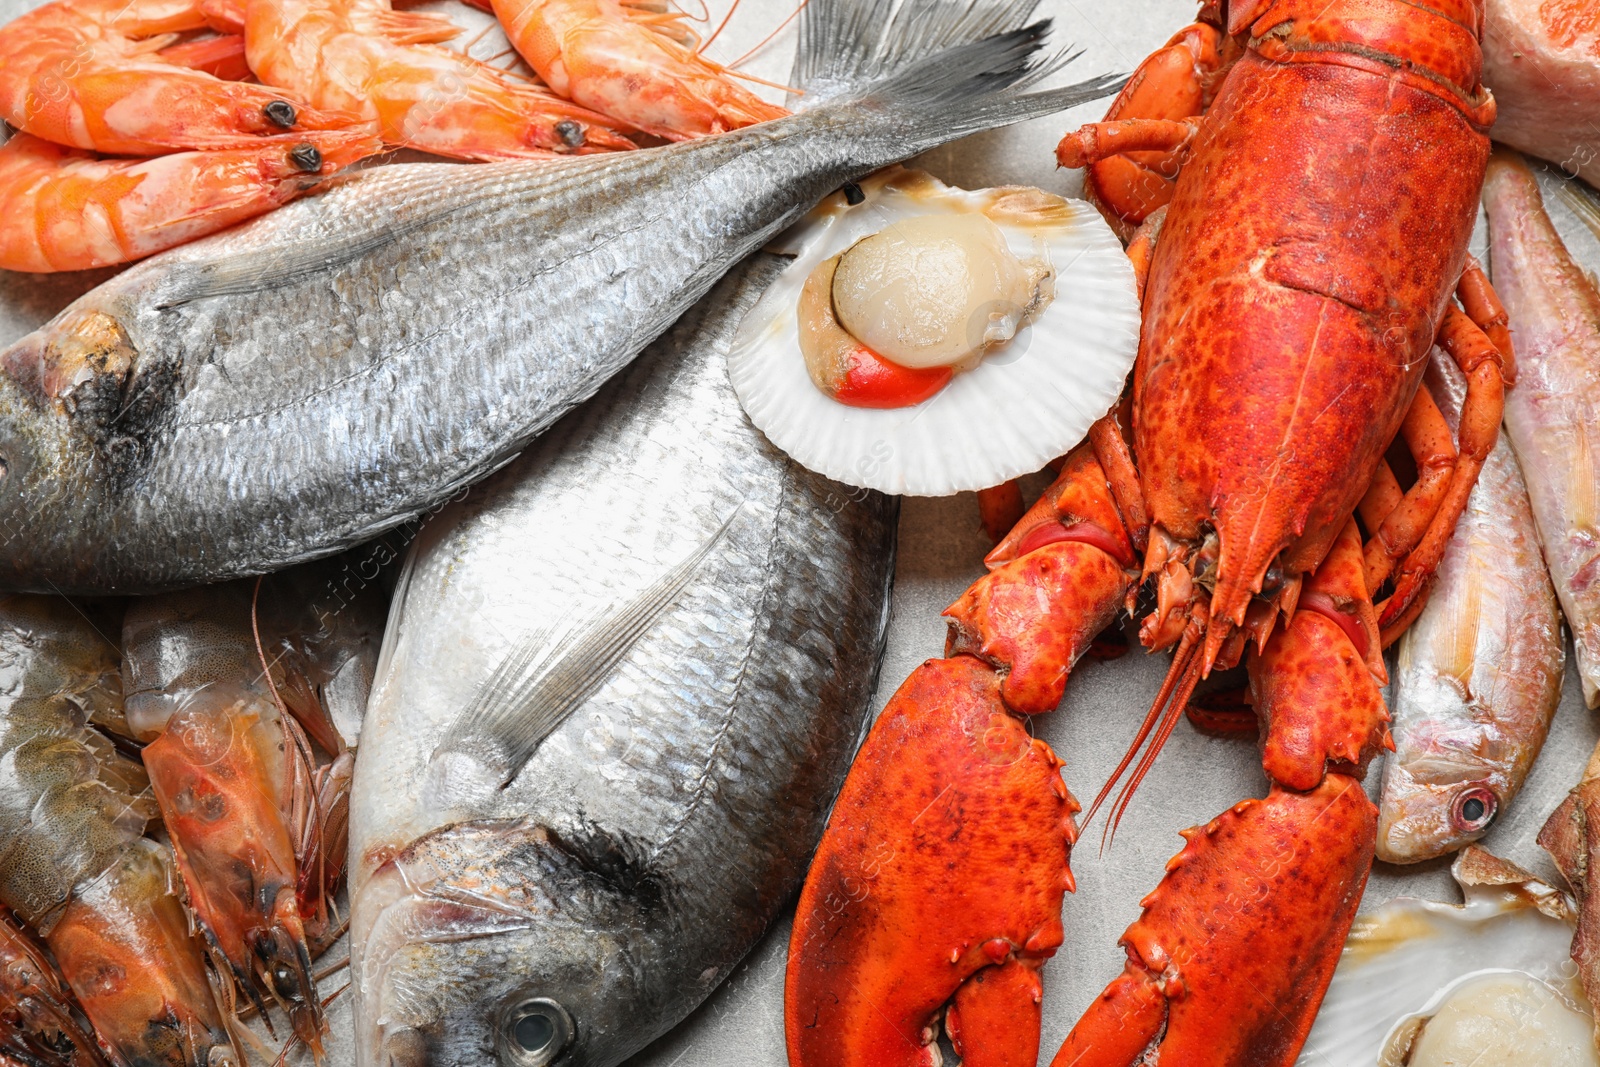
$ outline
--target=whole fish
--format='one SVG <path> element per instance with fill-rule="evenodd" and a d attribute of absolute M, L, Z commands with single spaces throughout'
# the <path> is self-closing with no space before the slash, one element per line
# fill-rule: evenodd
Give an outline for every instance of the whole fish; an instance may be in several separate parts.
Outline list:
<path fill-rule="evenodd" d="M 1519 792 L 1541 748 L 1559 703 L 1566 655 L 1560 609 L 1540 548 L 1527 488 L 1511 446 L 1501 436 L 1490 453 L 1441 562 L 1429 603 L 1401 640 L 1391 702 L 1394 751 L 1385 759 L 1379 808 L 1377 857 L 1394 864 L 1428 860 L 1479 838 Z M 1453 364 L 1436 352 L 1427 383 L 1447 419 L 1455 425 L 1465 394 L 1465 381 Z"/>
<path fill-rule="evenodd" d="M 1588 708 L 1600 707 L 1600 291 L 1571 257 L 1546 214 L 1536 177 L 1518 157 L 1499 152 L 1490 160 L 1483 196 L 1489 219 L 1493 280 L 1509 315 L 1519 371 L 1517 385 L 1505 395 L 1505 427 L 1524 474 L 1545 558 L 1573 638 L 1577 666 Z"/>
<path fill-rule="evenodd" d="M 797 466 L 750 426 L 729 383 L 724 359 L 737 323 L 781 265 L 763 252 L 728 277 L 642 361 L 518 461 L 432 521 L 418 539 L 396 599 L 358 757 L 352 804 L 352 897 L 357 1063 L 366 1067 L 617 1064 L 680 1020 L 727 976 L 794 892 L 866 722 L 886 625 L 897 504 L 876 492 L 851 492 Z"/>
<path fill-rule="evenodd" d="M 658 149 L 558 161 L 477 165 L 423 164 L 376 168 L 243 227 L 152 258 L 85 295 L 42 328 L 0 354 L 0 588 L 131 593 L 260 573 L 353 545 L 416 516 L 509 461 L 537 434 L 631 360 L 730 267 L 843 182 L 966 134 L 1059 110 L 1104 94 L 1118 82 L 1100 77 L 1066 89 L 1020 93 L 1060 64 L 1036 59 L 1049 22 L 1015 29 L 1034 2 L 904 4 L 894 47 L 883 46 L 896 0 L 814 0 L 803 9 L 799 71 L 809 109 L 736 132 Z M 969 43 L 945 49 L 957 28 Z"/>

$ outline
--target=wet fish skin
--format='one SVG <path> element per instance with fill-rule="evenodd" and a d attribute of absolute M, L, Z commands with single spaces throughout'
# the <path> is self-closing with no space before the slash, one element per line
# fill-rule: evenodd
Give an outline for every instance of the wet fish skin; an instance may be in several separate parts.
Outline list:
<path fill-rule="evenodd" d="M 271 571 L 370 539 L 489 474 L 624 365 L 737 261 L 842 183 L 968 132 L 1055 111 L 1114 89 L 1114 78 L 1028 96 L 1016 93 L 1047 28 L 1044 24 L 914 62 L 898 74 L 823 60 L 813 64 L 819 82 L 844 91 L 786 119 L 664 148 L 548 163 L 398 165 L 371 170 L 238 229 L 153 257 L 85 295 L 50 323 L 0 354 L 0 588 L 87 593 L 151 592 Z M 806 10 L 816 22 L 882 28 L 889 0 L 818 0 Z M 988 19 L 996 30 L 1017 23 L 1000 17 L 1032 4 L 1005 0 Z"/>
<path fill-rule="evenodd" d="M 1519 378 L 1505 399 L 1505 428 L 1526 480 L 1544 555 L 1574 641 L 1576 662 L 1588 708 L 1600 707 L 1600 292 L 1569 254 L 1546 214 L 1537 181 L 1520 158 L 1498 152 L 1490 162 L 1483 195 L 1489 218 L 1493 282 L 1509 314 Z"/>
<path fill-rule="evenodd" d="M 866 722 L 886 625 L 897 503 L 876 493 L 852 492 L 797 467 L 748 424 L 726 377 L 725 354 L 739 319 L 783 265 L 779 258 L 761 252 L 737 269 L 639 362 L 507 468 L 439 515 L 419 537 L 396 600 L 359 754 L 352 810 L 352 904 L 358 1064 L 515 1064 L 504 1043 L 517 1007 L 539 997 L 562 1005 L 577 1035 L 560 1064 L 614 1066 L 675 1024 L 724 979 L 794 892 Z M 589 629 L 686 562 L 689 579 L 584 704 L 557 726 L 502 790 L 501 747 L 485 736 L 463 739 L 455 724 L 525 635 Z"/>
<path fill-rule="evenodd" d="M 1542 746 L 1559 703 L 1566 656 L 1560 608 L 1541 552 L 1532 507 L 1516 456 L 1503 435 L 1492 449 L 1440 565 L 1428 605 L 1402 638 L 1391 702 L 1394 750 L 1385 760 L 1379 806 L 1377 857 L 1391 863 L 1411 863 L 1434 858 L 1480 838 L 1518 794 Z M 1436 353 L 1426 381 L 1448 421 L 1456 423 L 1465 394 L 1465 380 L 1445 356 Z M 1467 820 L 1461 807 L 1472 798 L 1484 804 L 1485 819 Z"/>

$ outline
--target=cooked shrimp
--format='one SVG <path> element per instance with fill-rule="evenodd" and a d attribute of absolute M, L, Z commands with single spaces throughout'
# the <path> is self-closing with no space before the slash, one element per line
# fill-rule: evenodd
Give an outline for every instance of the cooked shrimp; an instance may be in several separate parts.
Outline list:
<path fill-rule="evenodd" d="M 233 149 L 253 146 L 262 136 L 348 127 L 352 116 L 319 112 L 283 90 L 221 79 L 163 56 L 160 50 L 177 43 L 177 35 L 213 25 L 227 33 L 238 11 L 201 0 L 54 0 L 0 28 L 0 120 L 55 143 L 112 154 L 148 157 L 186 149 Z"/>
<path fill-rule="evenodd" d="M 378 128 L 385 142 L 455 158 L 485 160 L 634 148 L 634 144 L 609 127 L 609 119 L 513 78 L 496 68 L 439 45 L 460 32 L 447 18 L 423 13 L 392 11 L 388 0 L 251 0 L 247 8 L 246 37 L 249 65 L 264 82 L 295 91 L 318 107 L 359 114 Z"/>
<path fill-rule="evenodd" d="M 106 1067 L 106 1062 L 94 1040 L 91 1026 L 45 949 L 5 910 L 0 908 L 0 1062 L 47 1067 Z"/>
<path fill-rule="evenodd" d="M 308 634 L 303 615 L 274 609 L 257 623 L 254 582 L 241 582 L 137 601 L 128 611 L 123 628 L 129 728 L 146 744 L 142 754 L 196 919 L 241 990 L 264 1013 L 273 1002 L 284 1008 L 297 1037 L 318 1052 L 325 1024 L 311 969 L 310 942 L 328 927 L 326 870 L 343 866 L 338 857 L 326 863 L 316 850 L 342 847 L 339 793 L 312 767 L 310 743 L 287 709 L 314 720 L 320 743 L 343 752 L 343 744 L 322 704 L 328 685 L 352 655 L 346 643 L 360 610 L 336 619 L 331 635 Z M 260 596 L 281 603 L 282 582 L 268 582 Z"/>
<path fill-rule="evenodd" d="M 20 133 L 0 148 L 0 269 L 41 272 L 84 269 L 134 260 L 222 229 L 272 209 L 314 186 L 321 177 L 382 148 L 377 139 L 350 133 L 314 133 L 301 138 L 273 139 L 248 149 L 179 153 L 138 160 L 104 159 Z"/>
<path fill-rule="evenodd" d="M 493 10 L 513 45 L 552 90 L 578 103 L 662 138 L 680 140 L 723 132 L 780 117 L 789 112 L 764 101 L 736 83 L 728 70 L 694 51 L 695 38 L 682 26 L 682 16 L 648 0 L 492 0 Z"/>
<path fill-rule="evenodd" d="M 0 902 L 44 938 L 101 1041 L 119 1062 L 162 1067 L 217 1067 L 241 1062 L 210 989 L 201 946 L 190 932 L 166 849 L 141 835 L 156 812 L 140 766 L 121 756 L 93 724 L 120 726 L 123 706 L 114 650 L 70 603 L 59 598 L 15 596 L 0 601 L 0 669 L 7 681 L 0 698 Z"/>

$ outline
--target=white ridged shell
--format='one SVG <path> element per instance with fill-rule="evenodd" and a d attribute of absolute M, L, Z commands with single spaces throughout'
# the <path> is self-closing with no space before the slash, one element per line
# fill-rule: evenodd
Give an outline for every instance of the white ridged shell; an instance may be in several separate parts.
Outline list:
<path fill-rule="evenodd" d="M 1575 1011 L 1589 1013 L 1568 954 L 1573 929 L 1566 923 L 1548 916 L 1507 890 L 1491 887 L 1467 887 L 1465 907 L 1401 896 L 1360 917 L 1353 929 L 1297 1067 L 1375 1067 L 1386 1042 L 1399 1025 L 1415 1016 L 1429 1016 L 1469 977 L 1508 971 L 1523 973 L 1544 983 Z"/>
<path fill-rule="evenodd" d="M 802 465 L 843 483 L 902 495 L 939 496 L 988 487 L 1031 472 L 1070 450 L 1118 399 L 1137 350 L 1140 316 L 1132 267 L 1115 235 L 1088 203 L 1059 198 L 1055 219 L 1021 225 L 993 207 L 1013 189 L 967 191 L 949 187 L 922 173 L 892 168 L 860 183 L 867 199 L 852 208 L 836 193 L 773 246 L 798 256 L 742 322 L 729 358 L 730 378 L 747 414 L 769 439 Z M 911 407 L 885 410 L 849 407 L 832 400 L 811 382 L 798 346 L 797 305 L 804 281 L 818 264 L 897 220 L 941 211 L 982 211 L 994 220 L 1020 258 L 1035 257 L 1042 243 L 1056 272 L 1054 300 L 1032 324 L 925 402 Z"/>

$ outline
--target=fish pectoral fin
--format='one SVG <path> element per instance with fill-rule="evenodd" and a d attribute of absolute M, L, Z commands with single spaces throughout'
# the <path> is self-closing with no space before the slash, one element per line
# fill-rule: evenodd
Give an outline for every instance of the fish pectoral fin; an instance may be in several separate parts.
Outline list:
<path fill-rule="evenodd" d="M 447 732 L 432 759 L 449 752 L 463 752 L 486 764 L 497 776 L 502 789 L 518 774 L 542 742 L 597 691 L 632 648 L 668 610 L 730 527 L 737 509 L 705 543 L 630 600 L 566 628 L 540 627 L 519 639 Z"/>

